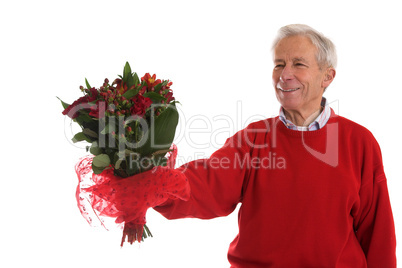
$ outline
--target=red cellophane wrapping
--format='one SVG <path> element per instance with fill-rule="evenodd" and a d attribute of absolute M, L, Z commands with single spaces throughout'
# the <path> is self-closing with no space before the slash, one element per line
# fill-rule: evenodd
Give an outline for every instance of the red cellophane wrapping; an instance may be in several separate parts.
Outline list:
<path fill-rule="evenodd" d="M 115 223 L 124 225 L 123 234 L 121 245 L 122 246 L 126 237 L 131 244 L 136 241 L 142 241 L 143 229 L 146 222 L 145 216 L 148 208 L 157 206 L 165 202 L 169 199 L 177 199 L 188 200 L 190 196 L 190 188 L 186 177 L 179 171 L 173 169 L 175 154 L 170 156 L 167 167 L 155 167 L 151 170 L 130 177 L 124 178 L 114 175 L 113 169 L 106 169 L 100 174 L 93 174 L 91 167 L 92 161 L 92 156 L 88 156 L 81 159 L 76 166 L 76 171 L 79 181 L 76 194 L 78 206 L 85 219 L 92 225 L 96 225 L 97 222 L 106 228 L 105 219 L 110 218 L 115 218 Z"/>

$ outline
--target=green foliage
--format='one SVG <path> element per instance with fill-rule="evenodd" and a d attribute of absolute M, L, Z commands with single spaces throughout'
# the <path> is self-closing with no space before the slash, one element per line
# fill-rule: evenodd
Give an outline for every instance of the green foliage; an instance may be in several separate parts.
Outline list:
<path fill-rule="evenodd" d="M 147 92 L 142 95 L 145 97 L 147 97 L 151 99 L 154 103 L 158 103 L 163 100 L 166 100 L 166 98 L 155 92 Z"/>
<path fill-rule="evenodd" d="M 149 130 L 145 133 L 144 138 L 146 139 L 146 143 L 141 147 L 139 151 L 141 155 L 148 156 L 155 152 L 160 150 L 169 149 L 173 141 L 176 129 L 178 122 L 179 116 L 175 105 L 169 105 L 156 119 L 152 118 Z"/>
<path fill-rule="evenodd" d="M 166 165 L 166 155 L 173 141 L 179 117 L 175 104 L 176 102 L 171 96 L 169 80 L 155 80 L 155 76 L 146 75 L 142 82 L 136 72 L 132 72 L 130 65 L 126 61 L 121 79 L 110 85 L 106 78 L 102 87 L 94 91 L 86 78 L 85 81 L 86 88 L 80 87 L 85 97 L 77 100 L 73 105 L 83 105 L 77 107 L 77 116 L 72 120 L 80 126 L 82 130 L 73 136 L 73 142 L 85 141 L 91 144 L 87 147 L 87 151 L 94 155 L 92 166 L 94 173 L 98 174 L 108 168 L 113 168 L 116 174 L 123 177 L 130 176 L 147 170 L 155 166 Z M 64 109 L 75 108 L 59 99 Z M 106 110 L 101 113 L 95 109 L 99 109 L 101 101 Z M 149 106 L 151 102 L 159 107 Z M 140 105 L 137 109 L 134 105 Z M 138 163 L 133 166 L 133 162 Z M 149 86 L 147 83 L 149 78 Z"/>
<path fill-rule="evenodd" d="M 90 89 L 91 87 L 87 79 L 85 77 L 85 82 L 87 89 Z"/>
<path fill-rule="evenodd" d="M 72 139 L 72 140 L 75 144 L 77 142 L 84 141 L 91 142 L 91 139 L 84 134 L 86 133 L 80 132 L 78 133 L 76 133 Z"/>
<path fill-rule="evenodd" d="M 88 128 L 84 128 L 83 131 L 83 133 L 87 136 L 91 137 L 92 138 L 98 138 L 98 134 L 94 131 Z"/>
<path fill-rule="evenodd" d="M 100 149 L 97 141 L 94 141 L 91 146 L 89 152 L 90 150 L 90 153 L 96 156 L 102 153 L 103 152 L 101 148 Z"/>
<path fill-rule="evenodd" d="M 111 163 L 109 156 L 106 154 L 99 154 L 93 158 L 93 165 L 99 168 L 104 168 L 110 165 Z"/>
<path fill-rule="evenodd" d="M 123 82 L 127 85 L 127 89 L 130 89 L 135 86 L 139 84 L 139 79 L 137 74 L 132 72 L 131 69 L 131 68 L 128 62 L 127 61 L 123 70 L 123 74 L 122 78 Z"/>
<path fill-rule="evenodd" d="M 64 102 L 58 97 L 57 97 L 60 101 L 64 109 L 68 109 L 66 108 L 70 105 Z"/>
<path fill-rule="evenodd" d="M 130 99 L 136 95 L 138 94 L 139 90 L 139 88 L 133 88 L 135 89 L 130 89 L 125 92 L 122 96 L 126 98 L 126 99 Z"/>

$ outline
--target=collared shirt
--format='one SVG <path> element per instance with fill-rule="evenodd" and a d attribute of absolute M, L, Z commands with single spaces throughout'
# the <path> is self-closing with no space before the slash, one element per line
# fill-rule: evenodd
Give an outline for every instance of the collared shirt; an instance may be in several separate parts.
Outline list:
<path fill-rule="evenodd" d="M 329 119 L 331 114 L 331 110 L 329 105 L 327 105 L 326 97 L 325 99 L 323 96 L 321 103 L 322 108 L 323 106 L 323 110 L 313 122 L 307 126 L 297 126 L 289 120 L 287 119 L 286 118 L 283 107 L 280 108 L 279 119 L 284 123 L 286 127 L 293 130 L 302 131 L 312 131 L 317 130 L 325 126 Z"/>

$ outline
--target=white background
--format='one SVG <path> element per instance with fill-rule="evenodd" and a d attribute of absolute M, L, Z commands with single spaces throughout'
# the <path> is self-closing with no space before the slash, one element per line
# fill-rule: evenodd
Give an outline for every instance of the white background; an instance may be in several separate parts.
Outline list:
<path fill-rule="evenodd" d="M 397 1 L 285 1 L 208 1 L 48 1 L 3 1 L 0 5 L 1 57 L 0 61 L 1 89 L 1 130 L 2 154 L 0 243 L 2 267 L 159 267 L 228 267 L 226 256 L 229 244 L 237 233 L 237 215 L 207 221 L 190 219 L 169 221 L 153 211 L 148 212 L 147 218 L 154 237 L 139 245 L 119 247 L 120 230 L 108 231 L 90 227 L 81 216 L 75 204 L 75 189 L 77 181 L 73 166 L 86 151 L 71 144 L 65 130 L 68 125 L 61 114 L 62 108 L 56 96 L 70 103 L 80 95 L 78 87 L 84 84 L 85 76 L 93 86 L 100 86 L 104 78 L 111 80 L 121 73 L 125 62 L 129 61 L 133 70 L 142 76 L 145 72 L 156 73 L 159 78 L 172 80 L 175 96 L 182 104 L 180 108 L 183 116 L 176 141 L 182 163 L 196 158 L 207 157 L 223 143 L 225 139 L 254 120 L 277 115 L 279 108 L 271 83 L 272 68 L 270 46 L 278 28 L 289 23 L 306 23 L 330 37 L 337 46 L 339 61 L 336 78 L 325 94 L 337 113 L 361 124 L 371 130 L 381 146 L 397 230 L 398 242 L 402 241 L 401 155 L 400 122 L 402 43 L 400 36 L 401 21 Z M 212 132 L 225 127 L 227 131 L 218 135 L 211 141 Z M 233 123 L 230 127 L 222 118 L 232 118 Z M 190 123 L 191 118 L 202 118 L 206 120 Z M 193 132 L 195 127 L 204 128 L 191 135 L 183 134 Z M 402 257 L 402 250 L 398 248 L 397 256 Z M 213 143 L 207 147 L 201 143 Z"/>

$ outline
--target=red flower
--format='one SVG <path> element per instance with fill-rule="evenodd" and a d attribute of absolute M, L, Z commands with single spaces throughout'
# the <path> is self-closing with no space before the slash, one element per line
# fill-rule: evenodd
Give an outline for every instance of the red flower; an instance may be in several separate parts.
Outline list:
<path fill-rule="evenodd" d="M 150 89 L 161 83 L 161 81 L 160 79 L 154 80 L 156 79 L 156 75 L 154 73 L 152 76 L 148 73 L 146 73 L 141 79 L 141 81 L 146 81 L 147 85 L 148 88 Z"/>
<path fill-rule="evenodd" d="M 92 89 L 87 90 L 86 89 L 87 93 L 85 96 L 81 97 L 75 101 L 65 109 L 61 114 L 66 115 L 73 119 L 74 119 L 79 116 L 79 112 L 78 111 L 82 109 L 88 109 L 90 108 L 88 104 L 88 103 L 93 101 L 97 99 L 98 95 L 98 91 L 94 88 L 90 88 Z"/>
<path fill-rule="evenodd" d="M 136 95 L 133 99 L 132 97 L 133 105 L 130 109 L 130 113 L 133 115 L 136 115 L 143 116 L 148 108 L 151 106 L 152 102 L 150 98 L 144 97 L 141 95 Z"/>
<path fill-rule="evenodd" d="M 123 79 L 118 78 L 116 79 L 115 79 L 113 83 L 112 84 L 112 85 L 116 85 L 116 89 L 120 94 L 124 94 L 127 90 L 127 85 L 121 80 Z"/>
<path fill-rule="evenodd" d="M 140 90 L 138 94 L 141 95 L 142 95 L 146 92 L 147 88 L 146 86 L 143 86 Z"/>
<path fill-rule="evenodd" d="M 103 118 L 105 115 L 106 105 L 104 101 L 102 101 L 98 100 L 94 106 L 93 104 L 90 108 L 90 112 L 89 115 L 94 117 L 97 118 Z"/>
<path fill-rule="evenodd" d="M 174 92 L 170 91 L 166 93 L 164 97 L 166 98 L 166 103 L 170 103 L 172 101 L 176 99 L 173 97 L 173 93 Z"/>

